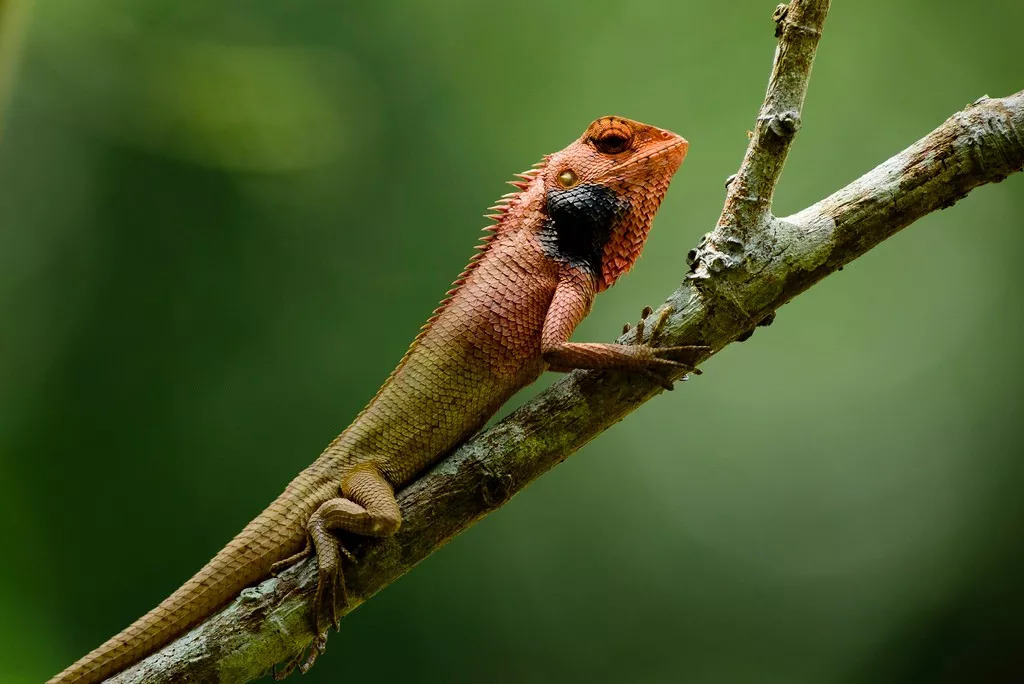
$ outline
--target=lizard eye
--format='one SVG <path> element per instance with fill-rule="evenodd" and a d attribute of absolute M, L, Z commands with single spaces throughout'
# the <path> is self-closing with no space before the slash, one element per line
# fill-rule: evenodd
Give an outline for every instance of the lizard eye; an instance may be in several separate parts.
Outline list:
<path fill-rule="evenodd" d="M 573 186 L 577 183 L 578 179 L 577 175 L 570 169 L 566 169 L 559 174 L 557 178 L 560 185 L 564 188 L 569 188 Z"/>
<path fill-rule="evenodd" d="M 624 131 L 617 129 L 612 129 L 593 140 L 594 144 L 598 151 L 604 154 L 618 154 L 628 149 L 631 142 L 631 137 L 626 136 Z"/>

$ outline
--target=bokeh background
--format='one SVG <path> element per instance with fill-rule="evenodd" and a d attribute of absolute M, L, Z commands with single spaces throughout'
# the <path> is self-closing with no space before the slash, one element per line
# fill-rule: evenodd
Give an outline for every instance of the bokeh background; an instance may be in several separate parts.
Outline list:
<path fill-rule="evenodd" d="M 148 0 L 38 0 L 34 9 L 0 144 L 0 650 L 4 682 L 40 682 L 131 622 L 189 577 L 333 438 L 374 392 L 472 251 L 486 206 L 509 188 L 502 181 L 575 138 L 598 115 L 618 113 L 679 131 L 692 143 L 636 270 L 600 300 L 576 339 L 606 340 L 677 286 L 686 254 L 719 215 L 725 178 L 737 168 L 770 70 L 774 0 L 718 2 L 397 2 Z M 1021 265 L 1024 242 L 1024 176 L 1015 176 L 922 220 L 781 310 L 775 324 L 708 362 L 704 376 L 652 401 L 349 617 L 306 681 L 499 682 L 998 682 L 1024 679 L 1024 504 Z M 835 1 L 816 63 L 803 123 L 777 196 L 778 214 L 802 209 L 896 153 L 980 95 L 1003 96 L 1024 88 L 1024 3 Z"/>

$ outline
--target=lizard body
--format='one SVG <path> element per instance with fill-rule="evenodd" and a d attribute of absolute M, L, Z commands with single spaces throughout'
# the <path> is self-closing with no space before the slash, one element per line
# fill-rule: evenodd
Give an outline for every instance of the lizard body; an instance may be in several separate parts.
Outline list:
<path fill-rule="evenodd" d="M 637 345 L 568 342 L 573 330 L 590 309 L 594 296 L 614 283 L 638 258 L 654 215 L 687 150 L 687 141 L 673 133 L 618 117 L 606 117 L 593 122 L 580 139 L 519 176 L 516 188 L 492 208 L 494 222 L 475 255 L 383 386 L 350 426 L 265 509 L 191 579 L 140 619 L 50 680 L 50 684 L 100 681 L 141 660 L 206 618 L 245 588 L 311 551 L 318 555 L 319 585 L 312 612 L 318 638 L 324 613 L 336 626 L 336 593 L 345 594 L 340 567 L 341 548 L 333 530 L 380 537 L 395 533 L 402 518 L 393 492 L 478 430 L 509 397 L 547 370 L 566 371 L 576 368 L 622 369 L 647 374 L 666 385 L 665 372 L 689 368 L 678 359 L 693 349 L 644 344 L 642 323 L 637 326 Z"/>

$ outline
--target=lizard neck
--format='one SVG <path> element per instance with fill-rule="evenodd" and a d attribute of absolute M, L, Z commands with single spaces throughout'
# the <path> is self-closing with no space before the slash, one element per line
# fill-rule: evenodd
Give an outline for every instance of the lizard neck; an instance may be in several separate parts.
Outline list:
<path fill-rule="evenodd" d="M 345 432 L 321 456 L 342 467 L 369 460 L 379 467 L 393 485 L 400 486 L 477 431 L 514 392 L 537 378 L 544 368 L 539 344 L 545 315 L 557 284 L 557 265 L 544 253 L 538 237 L 544 222 L 543 189 L 539 183 L 525 183 L 522 191 L 509 195 L 473 257 L 424 326 L 390 376 Z"/>

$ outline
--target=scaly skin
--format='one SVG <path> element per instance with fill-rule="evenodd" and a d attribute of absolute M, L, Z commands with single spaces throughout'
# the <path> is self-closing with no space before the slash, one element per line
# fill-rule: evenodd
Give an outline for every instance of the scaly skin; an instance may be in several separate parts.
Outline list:
<path fill-rule="evenodd" d="M 49 681 L 54 682 L 98 682 L 141 660 L 206 618 L 251 584 L 314 549 L 318 557 L 319 585 L 314 605 L 314 622 L 322 647 L 324 617 L 334 618 L 335 600 L 344 596 L 337 531 L 384 537 L 397 531 L 402 518 L 393 492 L 478 430 L 509 397 L 547 370 L 565 371 L 577 368 L 616 369 L 640 372 L 671 388 L 665 372 L 682 370 L 693 348 L 658 348 L 644 342 L 643 324 L 638 326 L 635 345 L 568 342 L 573 330 L 589 311 L 596 293 L 610 287 L 640 254 L 654 215 L 687 150 L 687 141 L 673 133 L 614 116 L 596 120 L 578 141 L 550 156 L 512 183 L 519 189 L 500 200 L 480 249 L 376 396 L 336 440 L 194 577 L 143 617 Z"/>

